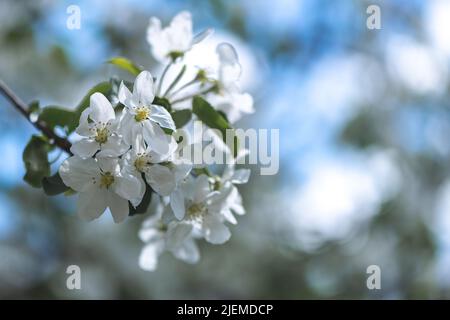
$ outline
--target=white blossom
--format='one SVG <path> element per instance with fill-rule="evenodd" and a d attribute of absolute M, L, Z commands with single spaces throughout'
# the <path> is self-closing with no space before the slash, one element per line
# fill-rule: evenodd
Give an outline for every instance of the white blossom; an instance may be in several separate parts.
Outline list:
<path fill-rule="evenodd" d="M 122 81 L 119 90 L 119 101 L 126 106 L 120 123 L 120 130 L 125 142 L 131 145 L 135 140 L 138 135 L 143 137 L 146 143 L 154 150 L 159 153 L 163 154 L 168 152 L 171 140 L 169 135 L 165 134 L 161 127 L 176 130 L 172 117 L 164 107 L 152 104 L 154 99 L 154 85 L 152 75 L 147 71 L 143 71 L 136 77 L 132 94 Z"/>
<path fill-rule="evenodd" d="M 139 194 L 139 185 L 137 180 L 134 176 L 127 174 L 123 174 L 120 169 L 117 159 L 105 158 L 96 159 L 92 158 L 83 159 L 77 156 L 73 156 L 65 160 L 61 165 L 59 169 L 59 173 L 65 185 L 66 185 L 79 193 L 78 204 L 78 215 L 82 218 L 89 221 L 94 220 L 104 213 L 107 208 L 109 208 L 115 222 L 118 223 L 124 220 L 128 216 L 129 210 L 128 200 L 137 198 Z"/>
<path fill-rule="evenodd" d="M 192 227 L 188 225 L 178 224 L 174 221 L 165 221 L 163 217 L 165 212 L 168 207 L 162 204 L 157 197 L 153 197 L 152 200 L 154 214 L 144 222 L 139 233 L 139 237 L 145 244 L 141 252 L 139 259 L 139 264 L 141 268 L 148 271 L 152 271 L 156 269 L 159 256 L 165 251 L 169 251 L 177 258 L 189 263 L 196 263 L 199 259 L 200 255 L 195 241 L 191 235 Z"/>
<path fill-rule="evenodd" d="M 71 148 L 72 153 L 83 158 L 92 157 L 98 151 L 97 157 L 115 157 L 121 155 L 128 149 L 128 145 L 125 144 L 119 136 L 116 131 L 118 125 L 113 107 L 104 95 L 100 93 L 94 93 L 90 98 L 90 106 L 83 111 L 80 118 L 79 125 L 75 130 L 83 139 L 73 144 Z"/>
<path fill-rule="evenodd" d="M 162 28 L 160 20 L 155 17 L 151 17 L 147 31 L 147 40 L 151 47 L 154 58 L 161 63 L 167 63 L 170 59 L 174 60 L 179 57 L 184 55 L 184 53 L 191 49 L 191 47 L 204 39 L 213 32 L 210 28 L 195 36 L 193 36 L 193 31 L 191 14 L 186 11 L 182 11 L 173 18 L 169 26 Z"/>

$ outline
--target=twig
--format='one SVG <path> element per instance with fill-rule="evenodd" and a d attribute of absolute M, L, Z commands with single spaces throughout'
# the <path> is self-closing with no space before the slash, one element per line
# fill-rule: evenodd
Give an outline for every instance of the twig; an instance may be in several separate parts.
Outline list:
<path fill-rule="evenodd" d="M 33 122 L 30 117 L 30 113 L 27 105 L 6 85 L 0 78 L 0 91 L 12 104 L 34 127 L 45 135 L 52 142 L 50 142 L 69 154 L 72 155 L 72 152 L 70 151 L 71 143 L 66 139 L 59 136 L 52 130 L 48 128 L 44 122 L 38 120 Z"/>

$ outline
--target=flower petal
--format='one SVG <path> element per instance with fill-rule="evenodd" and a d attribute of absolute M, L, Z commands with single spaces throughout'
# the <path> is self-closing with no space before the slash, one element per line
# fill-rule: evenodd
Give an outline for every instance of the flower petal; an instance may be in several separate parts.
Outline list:
<path fill-rule="evenodd" d="M 92 185 L 92 178 L 98 176 L 100 171 L 97 162 L 92 158 L 83 159 L 77 156 L 73 156 L 65 160 L 61 165 L 59 169 L 59 173 L 65 185 L 79 192 L 83 191 L 87 188 Z"/>
<path fill-rule="evenodd" d="M 70 149 L 73 154 L 83 158 L 89 158 L 93 156 L 100 148 L 100 146 L 98 142 L 97 142 L 93 139 L 83 139 L 81 140 L 76 142 L 72 145 Z"/>
<path fill-rule="evenodd" d="M 92 185 L 84 192 L 80 192 L 78 202 L 78 214 L 83 220 L 87 221 L 91 221 L 99 217 L 103 214 L 107 207 L 107 191 L 98 188 L 97 186 Z"/>
<path fill-rule="evenodd" d="M 108 206 L 110 210 L 115 223 L 119 223 L 125 220 L 125 219 L 129 214 L 129 208 L 128 201 L 115 193 L 111 191 L 108 191 Z"/>
<path fill-rule="evenodd" d="M 123 154 L 129 149 L 129 145 L 126 144 L 122 139 L 115 135 L 108 137 L 108 139 L 101 147 L 101 151 L 95 156 L 98 157 L 117 157 Z"/>
<path fill-rule="evenodd" d="M 155 105 L 151 105 L 151 111 L 149 119 L 159 124 L 161 127 L 168 128 L 174 131 L 176 130 L 176 127 L 172 118 L 170 114 L 164 107 Z"/>
<path fill-rule="evenodd" d="M 181 260 L 191 264 L 196 263 L 199 261 L 200 257 L 199 250 L 194 240 L 190 239 L 186 241 L 181 246 L 173 250 L 172 251 L 175 257 Z"/>
<path fill-rule="evenodd" d="M 111 120 L 115 119 L 115 114 L 111 104 L 103 94 L 97 92 L 90 96 L 90 118 L 95 122 L 100 122 L 105 123 Z"/>
<path fill-rule="evenodd" d="M 146 180 L 155 191 L 162 196 L 167 196 L 172 193 L 176 186 L 175 179 L 174 175 L 169 168 L 158 164 L 154 164 L 146 171 L 145 176 Z"/>
<path fill-rule="evenodd" d="M 129 200 L 139 201 L 142 200 L 143 193 L 142 190 L 142 184 L 137 177 L 130 174 L 122 174 L 122 176 L 115 177 L 115 182 L 113 186 L 115 192 L 123 198 Z M 144 190 L 145 192 L 145 185 Z"/>
<path fill-rule="evenodd" d="M 161 154 L 165 154 L 169 151 L 170 147 L 170 136 L 166 135 L 162 129 L 156 123 L 146 120 L 148 121 L 144 121 L 143 128 L 143 135 L 146 142 L 150 147 L 152 149 L 157 152 Z"/>
<path fill-rule="evenodd" d="M 223 223 L 217 215 L 208 215 L 204 217 L 203 225 L 203 229 L 205 240 L 213 244 L 222 244 L 229 240 L 231 234 L 228 228 Z"/>
<path fill-rule="evenodd" d="M 215 29 L 209 28 L 208 28 L 195 35 L 193 39 L 192 44 L 196 44 L 204 40 L 209 37 L 209 36 L 213 34 L 214 30 Z"/>
<path fill-rule="evenodd" d="M 139 265 L 143 270 L 150 271 L 154 271 L 156 268 L 158 260 L 159 255 L 162 253 L 164 246 L 164 242 L 162 241 L 158 241 L 149 244 L 145 246 L 141 252 L 139 259 Z"/>
<path fill-rule="evenodd" d="M 126 85 L 122 81 L 119 88 L 118 97 L 119 101 L 127 107 L 130 108 L 135 107 L 133 104 L 132 98 L 133 96 L 132 94 Z"/>
<path fill-rule="evenodd" d="M 153 78 L 150 72 L 146 71 L 142 71 L 136 78 L 134 83 L 133 92 L 133 100 L 139 104 L 139 106 L 150 106 L 154 99 L 154 93 Z"/>
<path fill-rule="evenodd" d="M 180 220 L 184 218 L 185 212 L 184 194 L 180 188 L 177 188 L 170 196 L 170 205 L 176 218 Z"/>
<path fill-rule="evenodd" d="M 248 182 L 250 175 L 251 172 L 250 169 L 237 169 L 233 174 L 230 180 L 231 180 L 232 183 L 237 184 L 244 184 Z"/>
<path fill-rule="evenodd" d="M 195 181 L 195 188 L 193 198 L 193 202 L 198 203 L 204 201 L 211 192 L 211 191 L 209 183 L 209 179 L 207 175 L 202 174 L 197 177 Z"/>
<path fill-rule="evenodd" d="M 179 247 L 190 235 L 192 231 L 193 228 L 192 224 L 184 222 L 177 222 L 173 221 L 168 225 L 166 245 L 168 249 L 171 249 Z"/>

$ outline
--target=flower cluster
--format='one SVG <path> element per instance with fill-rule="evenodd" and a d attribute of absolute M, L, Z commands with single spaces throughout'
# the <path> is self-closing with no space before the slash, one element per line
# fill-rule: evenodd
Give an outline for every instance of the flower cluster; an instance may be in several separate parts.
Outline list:
<path fill-rule="evenodd" d="M 183 129 L 173 121 L 177 103 L 189 100 L 196 96 L 202 96 L 230 123 L 237 121 L 243 114 L 253 112 L 253 101 L 250 95 L 241 91 L 238 85 L 241 69 L 236 52 L 230 44 L 220 44 L 217 48 L 219 65 L 206 68 L 199 68 L 196 77 L 183 85 L 178 85 L 182 72 L 168 85 L 166 92 L 162 95 L 161 90 L 166 72 L 171 66 L 182 64 L 185 53 L 212 33 L 209 29 L 197 36 L 193 36 L 191 16 L 188 12 L 182 12 L 173 18 L 169 26 L 162 28 L 161 23 L 157 18 L 151 18 L 146 36 L 155 60 L 168 65 L 156 81 L 150 72 L 140 70 L 133 83 L 121 82 L 116 94 L 119 103 L 115 107 L 100 91 L 90 95 L 90 105 L 82 111 L 76 132 L 81 138 L 71 146 L 72 156 L 64 161 L 59 168 L 59 174 L 64 184 L 78 193 L 78 215 L 88 221 L 98 218 L 108 209 L 116 223 L 123 221 L 133 211 L 143 206 L 150 216 L 143 224 L 138 236 L 146 243 L 140 257 L 140 266 L 146 270 L 155 270 L 159 255 L 165 251 L 172 252 L 174 256 L 186 262 L 193 263 L 200 259 L 196 241 L 202 238 L 211 244 L 222 244 L 230 238 L 230 231 L 227 224 L 237 224 L 235 214 L 240 215 L 246 213 L 236 185 L 246 183 L 251 172 L 247 169 L 235 169 L 236 160 L 226 165 L 221 174 L 213 173 L 206 167 L 193 163 L 179 155 L 180 143 L 172 134 Z M 183 90 L 196 85 L 197 91 L 183 97 Z M 245 152 L 241 152 L 239 156 L 245 156 Z M 186 122 L 181 127 L 188 127 Z"/>

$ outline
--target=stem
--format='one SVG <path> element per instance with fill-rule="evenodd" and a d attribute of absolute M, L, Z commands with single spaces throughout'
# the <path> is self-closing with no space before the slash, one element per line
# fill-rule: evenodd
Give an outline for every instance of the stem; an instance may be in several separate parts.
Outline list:
<path fill-rule="evenodd" d="M 190 81 L 186 83 L 182 86 L 173 92 L 172 92 L 170 96 L 172 96 L 172 97 L 184 89 L 196 83 L 197 83 L 197 78 L 195 78 Z"/>
<path fill-rule="evenodd" d="M 6 85 L 0 78 L 0 93 L 4 95 L 11 103 L 34 127 L 45 135 L 49 140 L 53 141 L 52 143 L 64 151 L 71 155 L 73 154 L 70 150 L 71 144 L 68 140 L 59 136 L 52 130 L 48 128 L 44 122 L 38 120 L 33 122 L 30 118 L 30 113 L 27 105 Z"/>
<path fill-rule="evenodd" d="M 163 71 L 161 75 L 161 78 L 160 78 L 158 86 L 157 91 L 156 90 L 158 96 L 160 95 L 161 87 L 165 76 L 169 68 L 171 67 L 172 63 L 173 62 L 171 62 L 167 64 Z"/>
<path fill-rule="evenodd" d="M 192 98 L 198 95 L 201 95 L 206 94 L 210 92 L 215 90 L 216 88 L 216 86 L 214 85 L 209 88 L 202 91 L 196 92 L 198 93 L 191 94 L 181 98 L 175 100 L 171 102 L 171 104 L 175 104 Z"/>
<path fill-rule="evenodd" d="M 173 81 L 169 86 L 163 95 L 163 97 L 166 97 L 170 91 L 174 88 L 176 84 L 180 81 L 186 70 L 186 65 L 184 65 L 177 76 L 176 77 Z"/>

